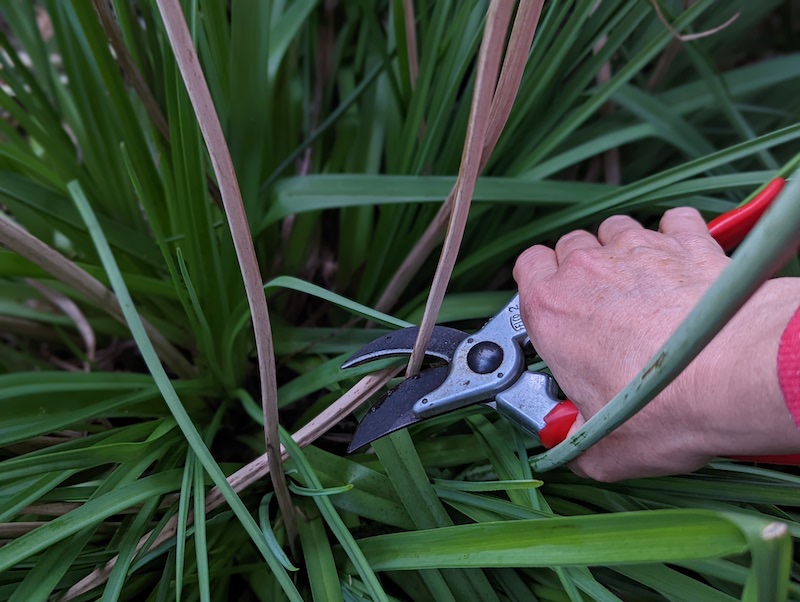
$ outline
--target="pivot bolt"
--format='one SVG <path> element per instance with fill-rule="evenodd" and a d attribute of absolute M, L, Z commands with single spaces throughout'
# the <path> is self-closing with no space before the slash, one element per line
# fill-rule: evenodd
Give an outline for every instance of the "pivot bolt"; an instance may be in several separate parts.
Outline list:
<path fill-rule="evenodd" d="M 504 356 L 502 348 L 496 343 L 489 341 L 484 341 L 476 344 L 469 351 L 467 357 L 467 364 L 472 371 L 479 374 L 486 374 L 494 371 L 501 365 Z"/>

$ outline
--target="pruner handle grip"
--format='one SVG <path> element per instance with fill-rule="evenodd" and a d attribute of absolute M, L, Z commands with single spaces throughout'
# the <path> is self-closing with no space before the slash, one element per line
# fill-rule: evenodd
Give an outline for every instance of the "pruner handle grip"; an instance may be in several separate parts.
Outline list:
<path fill-rule="evenodd" d="M 538 434 L 540 441 L 545 448 L 549 449 L 565 440 L 574 424 L 579 412 L 576 406 L 569 400 L 559 402 L 544 418 L 545 427 L 540 430 Z M 800 466 L 800 454 L 785 454 L 780 455 L 738 456 L 732 456 L 729 458 L 740 461 L 783 465 Z"/>
<path fill-rule="evenodd" d="M 545 448 L 549 449 L 565 440 L 574 424 L 579 412 L 576 406 L 571 401 L 567 400 L 559 403 L 544 417 L 545 427 L 540 430 L 538 434 L 540 441 Z M 738 456 L 731 456 L 730 458 L 739 461 L 774 464 L 781 465 L 800 466 L 800 454 L 785 454 L 780 455 Z"/>
<path fill-rule="evenodd" d="M 544 447 L 548 449 L 565 440 L 574 424 L 579 414 L 578 408 L 569 400 L 565 400 L 558 403 L 544 418 L 545 426 L 540 430 L 538 434 L 540 441 Z"/>
<path fill-rule="evenodd" d="M 741 242 L 782 190 L 785 184 L 785 179 L 777 177 L 764 187 L 762 191 L 746 204 L 720 215 L 708 223 L 709 232 L 721 247 L 727 252 L 731 250 Z"/>
<path fill-rule="evenodd" d="M 540 430 L 538 434 L 540 441 L 545 448 L 549 449 L 565 440 L 574 424 L 579 412 L 576 406 L 570 400 L 560 402 L 544 417 L 545 427 Z M 774 464 L 781 465 L 800 466 L 800 454 L 786 454 L 780 455 L 734 456 L 729 458 L 739 461 Z"/>
<path fill-rule="evenodd" d="M 559 400 L 557 396 L 558 388 L 553 378 L 546 373 L 525 371 L 512 386 L 496 395 L 494 401 L 488 404 L 523 429 L 538 436 L 542 444 L 547 448 L 555 446 L 566 438 L 579 413 L 577 407 L 570 401 Z"/>

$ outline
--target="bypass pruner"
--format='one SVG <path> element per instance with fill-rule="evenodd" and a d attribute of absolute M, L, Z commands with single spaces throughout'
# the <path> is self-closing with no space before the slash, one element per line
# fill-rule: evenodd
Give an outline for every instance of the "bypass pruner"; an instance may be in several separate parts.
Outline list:
<path fill-rule="evenodd" d="M 439 415 L 478 403 L 492 408 L 529 433 L 538 437 L 544 447 L 552 447 L 565 439 L 579 413 L 573 402 L 557 398 L 558 388 L 550 374 L 528 370 L 526 359 L 533 356 L 533 348 L 520 314 L 519 295 L 515 296 L 475 334 L 436 325 L 426 351 L 426 357 L 442 360 L 447 364 L 424 370 L 385 393 L 368 411 L 356 430 L 348 451 L 353 451 L 389 433 Z M 740 242 L 783 188 L 786 180 L 776 177 L 751 201 L 716 218 L 709 223 L 709 232 L 726 252 Z M 418 326 L 395 331 L 375 340 L 359 350 L 343 364 L 342 368 L 354 367 L 376 359 L 411 354 L 418 332 Z M 747 460 L 800 465 L 800 455 L 747 457 Z"/>
<path fill-rule="evenodd" d="M 515 297 L 475 334 L 436 325 L 425 355 L 446 361 L 449 365 L 430 368 L 411 378 L 403 381 L 372 406 L 361 422 L 348 449 L 352 451 L 387 434 L 429 418 L 476 403 L 482 403 L 499 412 L 532 434 L 537 435 L 545 446 L 551 446 L 564 439 L 579 412 L 571 402 L 558 400 L 555 380 L 546 373 L 528 371 L 526 358 L 531 355 L 530 342 L 519 311 L 519 296 Z M 378 358 L 410 354 L 418 333 L 418 327 L 410 327 L 385 335 L 362 348 L 343 364 L 343 368 L 353 367 Z"/>

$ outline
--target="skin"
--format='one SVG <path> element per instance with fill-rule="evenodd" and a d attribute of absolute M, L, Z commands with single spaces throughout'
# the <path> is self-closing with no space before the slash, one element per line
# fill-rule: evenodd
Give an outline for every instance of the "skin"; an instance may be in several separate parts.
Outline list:
<path fill-rule="evenodd" d="M 626 215 L 610 217 L 600 225 L 597 236 L 579 229 L 562 237 L 553 249 L 538 244 L 520 255 L 513 272 L 519 288 L 523 319 L 538 353 L 546 361 L 564 392 L 581 411 L 575 428 L 591 417 L 633 379 L 677 327 L 730 261 L 708 232 L 706 223 L 695 209 L 681 207 L 664 213 L 658 232 L 645 229 Z M 684 372 L 645 408 L 574 461 L 569 468 L 582 476 L 606 483 L 631 478 L 692 472 L 717 456 L 792 453 L 800 452 L 800 432 L 787 409 L 777 379 L 777 353 L 781 334 L 800 303 L 800 278 L 780 278 L 767 281 Z"/>

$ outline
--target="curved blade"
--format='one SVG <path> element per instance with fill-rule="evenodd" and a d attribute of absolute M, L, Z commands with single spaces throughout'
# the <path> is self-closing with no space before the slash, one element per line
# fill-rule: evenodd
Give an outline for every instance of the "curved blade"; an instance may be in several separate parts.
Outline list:
<path fill-rule="evenodd" d="M 420 327 L 410 327 L 395 331 L 377 339 L 363 347 L 342 364 L 343 369 L 353 367 L 377 359 L 393 356 L 411 354 Z M 446 327 L 435 326 L 430 341 L 426 350 L 426 355 L 438 358 L 450 362 L 457 346 L 468 335 L 462 331 Z"/>
<path fill-rule="evenodd" d="M 348 448 L 349 453 L 385 435 L 425 419 L 414 413 L 413 408 L 415 403 L 440 386 L 446 380 L 449 370 L 449 366 L 442 366 L 423 371 L 417 376 L 403 381 L 396 387 L 388 391 L 372 406 L 356 429 L 354 436 Z"/>

